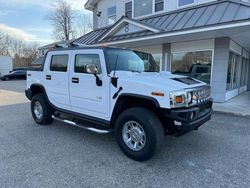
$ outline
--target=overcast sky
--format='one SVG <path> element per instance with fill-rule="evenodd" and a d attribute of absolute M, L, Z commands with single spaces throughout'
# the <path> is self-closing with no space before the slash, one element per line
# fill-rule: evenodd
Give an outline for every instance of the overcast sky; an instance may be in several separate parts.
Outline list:
<path fill-rule="evenodd" d="M 0 31 L 3 31 L 11 35 L 23 40 L 28 41 L 34 41 L 38 42 L 42 44 L 46 44 L 54 41 L 51 35 L 53 29 L 46 17 L 50 12 L 53 7 L 53 0 L 0 0 Z M 89 12 L 84 9 L 84 5 L 87 0 L 65 0 L 69 2 L 77 13 L 84 13 Z"/>

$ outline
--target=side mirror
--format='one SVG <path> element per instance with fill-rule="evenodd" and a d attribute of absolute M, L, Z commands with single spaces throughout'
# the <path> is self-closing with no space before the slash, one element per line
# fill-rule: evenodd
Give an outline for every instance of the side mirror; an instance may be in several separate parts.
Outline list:
<path fill-rule="evenodd" d="M 96 85 L 100 87 L 101 85 L 102 87 L 102 81 L 97 74 L 98 74 L 98 67 L 96 65 L 92 64 L 87 64 L 85 67 L 86 72 L 89 74 L 93 74 L 95 76 L 96 80 Z"/>
<path fill-rule="evenodd" d="M 85 68 L 87 73 L 90 74 L 97 74 L 98 73 L 98 69 L 96 65 L 92 64 L 87 64 Z"/>

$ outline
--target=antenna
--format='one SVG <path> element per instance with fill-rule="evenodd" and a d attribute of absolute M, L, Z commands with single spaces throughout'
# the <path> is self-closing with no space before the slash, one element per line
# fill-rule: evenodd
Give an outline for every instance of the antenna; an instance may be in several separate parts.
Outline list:
<path fill-rule="evenodd" d="M 117 54 L 116 58 L 114 70 L 113 77 L 115 77 L 117 66 L 119 54 L 118 56 Z"/>
<path fill-rule="evenodd" d="M 118 56 L 117 54 L 116 59 L 114 70 L 113 77 L 111 78 L 111 82 L 114 87 L 117 87 L 118 81 L 117 83 L 118 79 L 118 78 L 115 77 L 117 66 L 119 54 Z"/>

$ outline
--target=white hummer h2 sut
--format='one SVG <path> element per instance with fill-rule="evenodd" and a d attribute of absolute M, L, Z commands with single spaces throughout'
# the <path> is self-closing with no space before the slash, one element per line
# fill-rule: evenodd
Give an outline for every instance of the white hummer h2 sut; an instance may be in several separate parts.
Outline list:
<path fill-rule="evenodd" d="M 158 72 L 158 68 L 151 54 L 125 49 L 102 47 L 98 48 L 78 48 L 49 51 L 44 58 L 44 62 L 41 68 L 28 71 L 27 76 L 27 85 L 26 94 L 27 98 L 31 100 L 31 112 L 36 123 L 44 125 L 52 123 L 54 119 L 71 125 L 76 126 L 98 133 L 108 133 L 114 130 L 118 144 L 122 151 L 129 157 L 135 160 L 144 161 L 152 157 L 156 150 L 162 143 L 164 139 L 164 135 L 171 135 L 180 136 L 192 130 L 198 129 L 201 125 L 210 120 L 212 112 L 212 101 L 210 93 L 210 87 L 204 83 L 188 77 L 174 75 L 168 72 Z"/>

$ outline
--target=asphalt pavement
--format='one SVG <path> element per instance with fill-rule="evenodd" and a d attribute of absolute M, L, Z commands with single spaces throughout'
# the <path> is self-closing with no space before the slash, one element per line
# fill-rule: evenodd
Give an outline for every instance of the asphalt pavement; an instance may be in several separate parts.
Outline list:
<path fill-rule="evenodd" d="M 12 81 L 6 82 L 0 81 L 0 187 L 7 188 L 29 188 L 44 187 L 48 188 L 61 187 L 59 188 L 68 187 L 72 188 L 79 187 L 144 187 L 197 188 L 216 187 L 234 188 L 238 187 L 243 188 L 250 188 L 250 119 L 224 114 L 214 114 L 212 120 L 199 129 L 183 136 L 178 138 L 168 136 L 165 140 L 165 144 L 162 149 L 149 161 L 141 163 L 132 160 L 126 157 L 120 150 L 117 145 L 113 134 L 103 135 L 96 134 L 77 128 L 66 125 L 62 123 L 56 122 L 49 126 L 40 126 L 35 124 L 31 116 L 29 102 L 24 95 L 25 81 Z"/>

